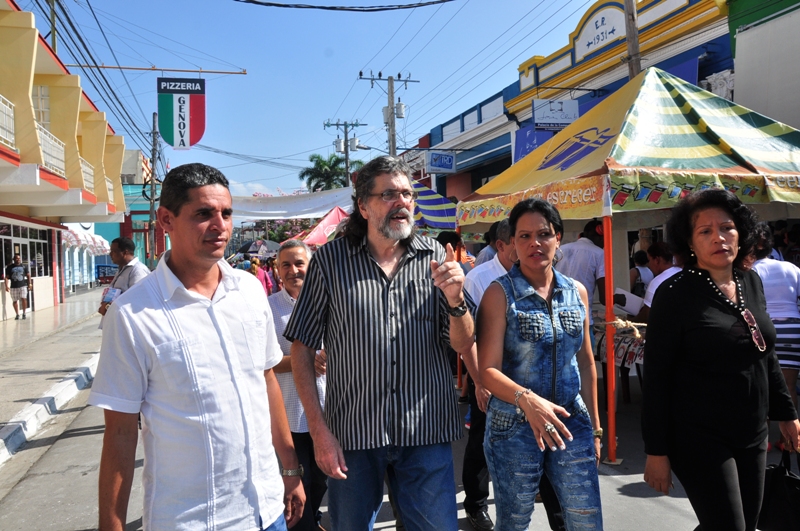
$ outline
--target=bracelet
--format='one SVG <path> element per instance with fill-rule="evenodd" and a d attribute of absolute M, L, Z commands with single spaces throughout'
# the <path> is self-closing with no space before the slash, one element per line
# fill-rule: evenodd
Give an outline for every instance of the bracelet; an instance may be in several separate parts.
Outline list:
<path fill-rule="evenodd" d="M 515 391 L 514 398 L 514 400 L 516 411 L 517 414 L 523 413 L 519 405 L 519 399 L 524 395 L 533 392 L 529 389 L 525 389 L 523 390 L 519 390 Z"/>

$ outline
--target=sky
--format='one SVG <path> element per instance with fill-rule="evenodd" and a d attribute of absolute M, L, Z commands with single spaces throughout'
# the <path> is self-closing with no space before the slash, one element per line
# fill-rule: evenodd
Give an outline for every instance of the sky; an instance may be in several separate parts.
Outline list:
<path fill-rule="evenodd" d="M 360 151 L 352 157 L 367 161 L 388 149 L 381 107 L 387 105 L 386 84 L 359 80 L 357 75 L 403 76 L 420 82 L 395 86 L 395 96 L 408 106 L 406 118 L 397 122 L 397 147 L 412 146 L 432 129 L 500 91 L 518 79 L 517 66 L 535 55 L 547 55 L 567 45 L 570 34 L 593 1 L 577 0 L 457 0 L 427 7 L 370 13 L 267 7 L 231 0 L 60 0 L 97 62 L 105 65 L 235 71 L 246 70 L 246 75 L 201 74 L 206 79 L 206 131 L 199 144 L 214 149 L 268 160 L 260 164 L 196 147 L 182 152 L 162 143 L 165 158 L 171 167 L 190 162 L 201 162 L 220 168 L 231 182 L 232 195 L 290 194 L 303 187 L 297 175 L 314 152 L 326 156 L 334 152 L 333 142 L 342 132 L 322 124 L 339 120 L 367 124 L 354 129 L 360 143 L 377 149 Z M 157 111 L 156 80 L 162 72 L 102 70 L 129 116 L 128 122 L 110 112 L 112 97 L 93 87 L 78 67 L 69 70 L 81 76 L 84 91 L 106 115 L 112 128 L 125 137 L 127 149 L 144 149 L 148 157 L 153 113 Z M 16 0 L 21 9 L 34 12 L 41 35 L 49 34 L 49 18 L 42 15 L 47 0 Z M 310 5 L 369 6 L 390 4 L 382 0 L 302 0 Z M 64 64 L 87 63 L 70 55 L 76 46 L 63 34 L 56 49 Z M 198 78 L 200 74 L 163 72 L 163 77 Z M 74 33 L 62 15 L 56 31 Z M 415 0 L 393 0 L 393 4 L 410 5 Z"/>

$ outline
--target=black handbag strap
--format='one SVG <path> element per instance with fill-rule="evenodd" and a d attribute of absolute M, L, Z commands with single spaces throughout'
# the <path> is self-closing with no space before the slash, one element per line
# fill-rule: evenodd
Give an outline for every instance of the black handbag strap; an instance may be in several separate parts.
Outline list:
<path fill-rule="evenodd" d="M 782 455 L 782 464 L 785 469 L 791 472 L 791 455 L 792 453 L 787 450 L 783 450 Z M 800 472 L 800 452 L 794 452 L 798 467 L 798 471 Z"/>

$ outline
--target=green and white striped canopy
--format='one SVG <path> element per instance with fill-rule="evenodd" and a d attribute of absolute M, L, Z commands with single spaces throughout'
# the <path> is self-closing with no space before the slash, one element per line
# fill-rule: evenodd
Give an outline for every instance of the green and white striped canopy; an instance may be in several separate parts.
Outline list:
<path fill-rule="evenodd" d="M 530 197 L 541 197 L 555 204 L 565 219 L 583 219 L 615 213 L 666 209 L 671 207 L 689 192 L 710 187 L 724 188 L 738 195 L 748 204 L 764 204 L 774 201 L 800 204 L 800 132 L 784 124 L 745 108 L 656 68 L 650 67 L 544 144 L 460 203 L 456 214 L 461 226 L 489 223 L 504 218 L 517 202 Z"/>

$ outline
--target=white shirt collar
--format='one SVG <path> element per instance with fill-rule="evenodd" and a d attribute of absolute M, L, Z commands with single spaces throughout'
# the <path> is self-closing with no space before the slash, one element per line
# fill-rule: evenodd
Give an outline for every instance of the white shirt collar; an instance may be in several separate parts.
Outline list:
<path fill-rule="evenodd" d="M 167 250 L 162 256 L 154 272 L 163 301 L 170 300 L 178 289 L 189 292 L 169 267 L 167 262 L 171 254 L 171 250 Z M 225 260 L 221 260 L 216 263 L 222 274 L 222 278 L 218 287 L 224 287 L 226 291 L 239 288 L 239 283 L 232 267 Z"/>

